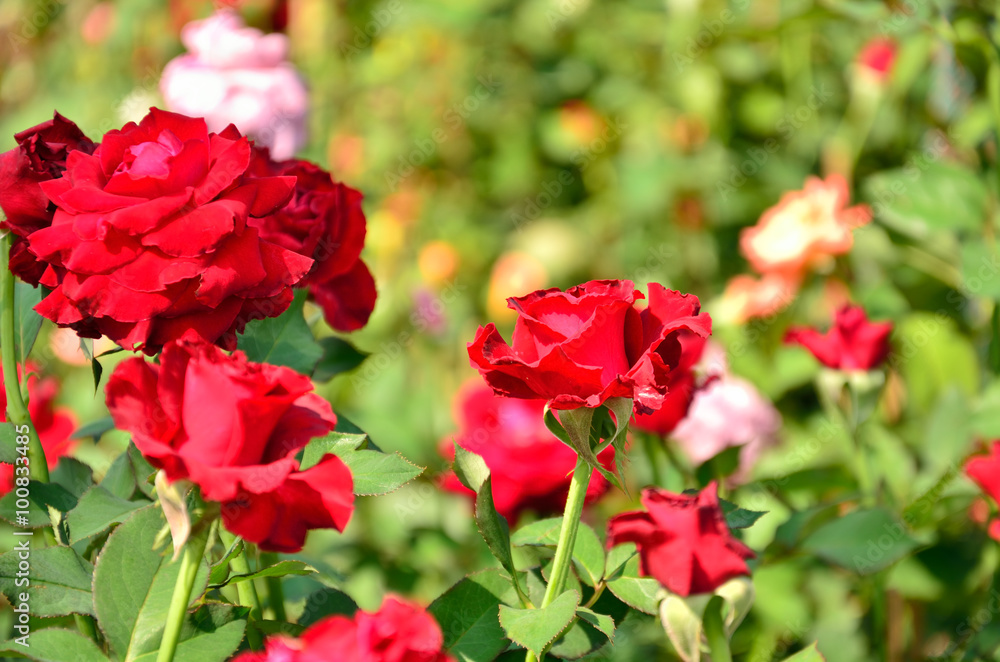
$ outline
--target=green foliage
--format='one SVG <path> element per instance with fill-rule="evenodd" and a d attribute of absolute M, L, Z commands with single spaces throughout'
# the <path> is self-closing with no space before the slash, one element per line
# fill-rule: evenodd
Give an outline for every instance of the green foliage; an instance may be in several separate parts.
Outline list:
<path fill-rule="evenodd" d="M 26 572 L 18 567 L 22 559 L 20 555 L 25 553 L 23 548 L 17 548 L 0 556 L 0 592 L 13 604 L 22 603 L 18 596 L 23 592 L 27 593 L 32 615 L 50 617 L 71 614 L 94 614 L 94 601 L 91 594 L 91 588 L 94 566 L 71 548 L 58 546 L 30 550 L 30 569 Z"/>
<path fill-rule="evenodd" d="M 305 375 L 312 374 L 325 351 L 316 341 L 303 316 L 303 310 L 307 294 L 306 290 L 298 290 L 291 306 L 279 316 L 260 319 L 248 323 L 245 332 L 238 337 L 238 349 L 244 352 L 250 361 L 285 366 Z"/>
<path fill-rule="evenodd" d="M 499 609 L 499 621 L 505 633 L 511 640 L 538 655 L 562 633 L 574 618 L 581 596 L 575 591 L 567 591 L 560 595 L 547 607 L 535 609 L 522 609 L 501 605 Z"/>
<path fill-rule="evenodd" d="M 510 644 L 498 619 L 501 605 L 517 605 L 517 596 L 512 587 L 511 578 L 500 569 L 488 569 L 468 576 L 446 591 L 427 608 L 441 625 L 445 640 L 445 648 L 460 662 L 490 662 Z"/>

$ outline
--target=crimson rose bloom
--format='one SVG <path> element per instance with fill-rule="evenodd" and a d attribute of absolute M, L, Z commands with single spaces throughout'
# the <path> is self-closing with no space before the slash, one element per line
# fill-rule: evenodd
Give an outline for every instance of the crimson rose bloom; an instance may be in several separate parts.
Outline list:
<path fill-rule="evenodd" d="M 297 182 L 290 201 L 273 214 L 249 222 L 259 230 L 261 238 L 314 260 L 312 268 L 296 287 L 308 287 L 310 294 L 323 309 L 329 326 L 341 331 L 354 331 L 367 323 L 375 304 L 376 294 L 374 279 L 360 256 L 366 236 L 366 221 L 361 204 L 363 194 L 341 183 L 335 183 L 327 172 L 312 163 L 300 160 L 272 162 L 266 149 L 255 150 L 253 171 L 260 176 L 294 176 Z"/>
<path fill-rule="evenodd" d="M 56 409 L 53 403 L 59 389 L 59 382 L 53 377 L 40 378 L 31 374 L 28 379 L 28 387 L 29 401 L 28 408 L 32 423 L 39 436 L 46 458 L 46 462 L 50 471 L 55 468 L 60 458 L 73 452 L 78 442 L 70 437 L 76 428 L 76 421 L 71 411 L 63 408 Z M 0 464 L 0 496 L 8 493 L 14 486 L 14 466 L 9 464 Z M 5 391 L 0 387 L 0 422 L 6 422 L 5 414 L 7 403 Z M 27 372 L 37 371 L 37 367 L 29 362 Z M 0 369 L 0 383 L 3 378 L 3 373 Z"/>
<path fill-rule="evenodd" d="M 637 511 L 620 514 L 610 519 L 608 527 L 608 547 L 629 541 L 637 544 L 642 574 L 652 576 L 673 593 L 683 596 L 711 592 L 730 579 L 750 573 L 744 560 L 754 558 L 753 552 L 738 540 L 732 537 L 721 510 L 717 494 L 717 486 L 714 481 L 696 495 L 682 495 L 651 487 L 643 490 L 641 501 L 648 512 Z"/>
<path fill-rule="evenodd" d="M 837 312 L 833 326 L 825 335 L 814 329 L 796 327 L 789 330 L 784 338 L 786 343 L 803 345 L 825 366 L 846 371 L 875 369 L 883 362 L 891 350 L 889 339 L 893 326 L 892 322 L 870 323 L 862 307 L 846 305 Z"/>
<path fill-rule="evenodd" d="M 689 332 L 682 332 L 677 335 L 682 347 L 679 364 L 671 371 L 668 380 L 666 397 L 661 408 L 651 414 L 637 414 L 634 419 L 635 427 L 664 437 L 669 435 L 687 414 L 696 390 L 694 367 L 700 361 L 707 342 L 706 338 Z"/>
<path fill-rule="evenodd" d="M 135 444 L 153 466 L 163 469 L 170 481 L 186 479 L 200 486 L 203 498 L 221 503 L 225 527 L 267 550 L 293 552 L 301 550 L 308 528 L 345 528 L 353 509 L 352 476 L 338 457 L 328 454 L 313 468 L 299 472 L 295 454 L 313 438 L 330 432 L 337 420 L 328 403 L 313 392 L 310 380 L 288 368 L 248 362 L 241 351 L 230 355 L 200 339 L 187 338 L 164 346 L 158 366 L 136 357 L 119 364 L 107 385 L 107 405 L 118 429 L 131 431 Z"/>
<path fill-rule="evenodd" d="M 233 662 L 326 662 L 335 659 L 339 662 L 454 662 L 454 658 L 442 651 L 443 637 L 440 627 L 433 617 L 419 606 L 389 595 L 375 614 L 358 610 L 353 617 L 338 615 L 329 617 L 312 625 L 297 639 L 279 636 L 269 638 L 264 652 L 248 652 L 236 657 Z"/>
<path fill-rule="evenodd" d="M 262 239 L 247 219 L 272 213 L 287 201 L 295 185 L 294 177 L 252 177 L 247 174 L 251 156 L 250 143 L 231 126 L 219 134 L 209 133 L 204 121 L 154 109 L 137 125 L 133 123 L 107 133 L 94 155 L 79 150 L 68 153 L 64 177 L 43 182 L 40 187 L 58 208 L 51 225 L 28 235 L 30 251 L 51 265 L 40 282 L 53 290 L 36 308 L 43 316 L 86 337 L 107 336 L 124 347 L 155 354 L 164 344 L 190 330 L 230 350 L 236 346 L 235 333 L 242 331 L 248 319 L 280 315 L 292 301 L 291 288 L 311 268 L 313 260 Z"/>
<path fill-rule="evenodd" d="M 576 453 L 557 438 L 546 428 L 543 417 L 545 402 L 541 400 L 519 400 L 496 396 L 490 388 L 477 380 L 466 384 L 456 396 L 454 416 L 460 428 L 454 439 L 462 447 L 482 456 L 491 473 L 493 498 L 497 511 L 513 524 L 523 510 L 532 510 L 542 515 L 560 513 L 564 509 L 572 472 L 576 462 Z M 599 472 L 594 472 L 587 490 L 586 503 L 594 502 L 608 490 L 609 484 Z M 463 486 L 454 473 L 449 472 L 441 483 L 444 489 L 475 497 L 475 493 Z M 608 470 L 614 470 L 614 449 L 610 446 L 600 454 L 599 459 Z M 454 447 L 450 437 L 441 443 L 441 452 L 449 460 L 454 460 Z"/>
<path fill-rule="evenodd" d="M 636 413 L 650 413 L 660 408 L 666 395 L 671 372 L 681 361 L 680 332 L 685 329 L 703 337 L 711 334 L 711 318 L 701 312 L 698 298 L 667 289 L 655 283 L 649 285 L 649 305 L 640 312 L 634 302 L 645 297 L 628 280 L 591 281 L 563 292 L 557 289 L 540 290 L 523 297 L 508 299 L 508 306 L 518 313 L 511 346 L 507 345 L 492 323 L 480 328 L 474 341 L 468 345 L 470 360 L 497 394 L 507 397 L 547 400 L 553 409 L 598 407 L 611 397 L 633 398 Z"/>
<path fill-rule="evenodd" d="M 973 457 L 966 463 L 965 472 L 979 487 L 997 503 L 1000 503 L 1000 441 L 994 441 L 990 449 L 989 455 Z M 1000 542 L 1000 520 L 994 518 L 989 527 L 989 535 Z"/>
<path fill-rule="evenodd" d="M 74 149 L 89 154 L 98 147 L 73 123 L 56 112 L 52 119 L 14 135 L 18 147 L 0 155 L 0 206 L 6 217 L 2 227 L 13 232 L 14 238 L 10 253 L 10 270 L 23 280 L 37 286 L 46 266 L 30 252 L 24 239 L 31 233 L 51 225 L 55 208 L 39 186 L 41 182 L 61 177 L 66 167 L 67 154 Z"/>

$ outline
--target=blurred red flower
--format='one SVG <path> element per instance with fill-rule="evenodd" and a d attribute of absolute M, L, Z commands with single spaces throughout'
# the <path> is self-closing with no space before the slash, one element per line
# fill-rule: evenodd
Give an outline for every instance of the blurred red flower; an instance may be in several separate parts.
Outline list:
<path fill-rule="evenodd" d="M 37 286 L 46 266 L 29 251 L 25 239 L 30 233 L 51 226 L 55 208 L 40 186 L 41 182 L 61 177 L 66 168 L 67 154 L 75 149 L 90 155 L 97 147 L 74 123 L 56 112 L 52 119 L 14 135 L 18 146 L 0 155 L 0 206 L 6 218 L 0 226 L 12 232 L 14 236 L 10 252 L 10 270 L 24 281 Z"/>
<path fill-rule="evenodd" d="M 1000 441 L 993 441 L 988 455 L 974 457 L 969 459 L 965 466 L 965 473 L 996 503 L 1000 503 Z M 988 529 L 990 536 L 1000 542 L 1000 520 L 994 518 L 991 522 Z"/>
<path fill-rule="evenodd" d="M 792 327 L 785 336 L 785 343 L 804 345 L 823 365 L 834 369 L 847 370 L 871 370 L 881 365 L 891 350 L 889 339 L 893 326 L 892 322 L 870 323 L 864 311 L 861 307 L 847 305 L 836 313 L 834 325 L 824 334 L 812 328 Z"/>
<path fill-rule="evenodd" d="M 859 64 L 872 73 L 880 80 L 884 80 L 890 73 L 896 58 L 898 47 L 894 40 L 884 37 L 876 37 L 869 40 L 858 54 L 857 60 Z"/>
<path fill-rule="evenodd" d="M 678 334 L 678 339 L 681 344 L 681 352 L 678 364 L 672 367 L 668 380 L 666 396 L 662 406 L 651 414 L 637 414 L 633 420 L 635 427 L 662 436 L 668 436 L 686 415 L 693 399 L 696 387 L 694 369 L 695 365 L 700 361 L 707 342 L 706 338 L 690 332 L 682 332 Z"/>
<path fill-rule="evenodd" d="M 30 250 L 50 265 L 40 282 L 53 290 L 36 308 L 43 316 L 86 337 L 105 335 L 125 347 L 155 354 L 161 346 L 190 330 L 231 350 L 248 319 L 278 316 L 292 301 L 291 289 L 312 267 L 311 259 L 261 239 L 247 219 L 270 214 L 287 202 L 295 186 L 294 177 L 253 177 L 247 172 L 251 156 L 250 143 L 231 126 L 219 134 L 209 133 L 204 121 L 154 109 L 137 125 L 129 122 L 123 129 L 108 132 L 94 155 L 72 150 L 67 156 L 65 176 L 40 183 L 44 193 L 58 206 L 51 225 L 29 234 Z"/>
<path fill-rule="evenodd" d="M 335 658 L 339 662 L 453 662 L 454 658 L 444 652 L 441 628 L 431 615 L 419 606 L 394 596 L 387 596 L 378 612 L 357 611 L 353 617 L 337 615 L 326 618 L 312 625 L 297 639 L 281 636 L 268 638 L 265 651 L 242 653 L 233 662 L 326 662 Z"/>
<path fill-rule="evenodd" d="M 33 374 L 28 377 L 29 413 L 33 425 L 39 436 L 45 453 L 47 466 L 51 470 L 55 468 L 60 458 L 72 453 L 78 442 L 70 438 L 77 425 L 73 413 L 68 409 L 54 407 L 54 400 L 59 390 L 59 381 L 53 377 L 41 377 Z M 0 463 L 0 495 L 8 493 L 14 486 L 14 465 Z M 7 403 L 5 390 L 0 387 L 0 421 L 6 422 L 5 415 Z M 37 367 L 28 362 L 27 371 L 31 373 L 36 371 Z M 4 377 L 0 370 L 0 383 Z"/>
<path fill-rule="evenodd" d="M 711 334 L 711 318 L 701 312 L 698 297 L 669 290 L 658 284 L 649 284 L 649 305 L 640 312 L 634 302 L 645 297 L 628 280 L 589 281 L 563 292 L 553 288 L 510 299 L 507 304 L 518 313 L 511 346 L 505 342 L 492 322 L 478 330 L 475 340 L 467 346 L 471 362 L 499 396 L 546 400 L 555 410 L 599 406 L 612 397 L 632 398 L 636 413 L 651 413 L 663 406 L 672 367 L 677 365 L 681 354 L 680 332 L 685 329 L 703 337 Z"/>
<path fill-rule="evenodd" d="M 107 405 L 117 427 L 132 433 L 135 444 L 152 465 L 164 470 L 170 481 L 186 479 L 201 487 L 203 498 L 221 503 L 223 520 L 228 529 L 267 550 L 294 552 L 302 549 L 307 530 L 317 528 L 344 529 L 353 511 L 352 477 L 346 465 L 336 456 L 326 455 L 316 466 L 301 472 L 295 454 L 313 438 L 332 431 L 337 420 L 328 403 L 313 392 L 310 380 L 288 368 L 248 362 L 241 351 L 230 355 L 200 339 L 188 338 L 165 346 L 157 366 L 138 357 L 119 364 L 107 385 Z"/>
<path fill-rule="evenodd" d="M 376 297 L 375 281 L 361 256 L 366 234 L 366 220 L 361 204 L 363 195 L 356 190 L 333 180 L 330 174 L 310 162 L 299 160 L 273 162 L 267 150 L 255 150 L 251 171 L 260 176 L 293 176 L 297 180 L 291 199 L 274 213 L 261 218 L 250 219 L 249 223 L 259 230 L 261 238 L 314 260 L 313 267 L 295 287 L 308 287 L 310 294 L 322 308 L 329 326 L 341 331 L 353 331 L 366 324 L 374 308 Z"/>
<path fill-rule="evenodd" d="M 454 417 L 460 428 L 453 438 L 461 447 L 482 456 L 491 472 L 492 493 L 496 510 L 513 525 L 522 511 L 532 510 L 543 516 L 563 512 L 577 454 L 552 434 L 543 423 L 544 401 L 505 398 L 497 396 L 489 387 L 477 380 L 464 385 L 455 398 Z M 608 491 L 609 484 L 599 472 L 594 472 L 586 494 L 586 503 L 592 502 Z M 453 472 L 448 472 L 441 483 L 444 489 L 474 497 L 474 492 L 463 486 Z M 614 449 L 609 447 L 600 454 L 599 459 L 608 470 L 614 470 Z M 454 459 L 454 447 L 450 436 L 441 443 L 441 453 L 450 461 Z"/>
<path fill-rule="evenodd" d="M 636 543 L 639 552 L 642 574 L 652 576 L 670 591 L 682 596 L 711 592 L 730 579 L 750 573 L 744 560 L 754 558 L 753 552 L 740 541 L 732 537 L 721 510 L 717 494 L 717 486 L 714 481 L 696 495 L 675 494 L 658 488 L 645 488 L 640 499 L 647 510 L 624 513 L 611 518 L 608 527 L 608 547 L 627 542 Z"/>

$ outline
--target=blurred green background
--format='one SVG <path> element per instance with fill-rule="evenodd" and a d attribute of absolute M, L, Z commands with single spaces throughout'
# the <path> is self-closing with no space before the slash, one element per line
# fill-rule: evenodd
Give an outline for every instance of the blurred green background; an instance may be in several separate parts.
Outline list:
<path fill-rule="evenodd" d="M 378 282 L 379 300 L 369 325 L 349 338 L 371 357 L 321 389 L 338 411 L 369 433 L 376 443 L 429 468 L 425 476 L 388 497 L 362 499 L 346 534 L 314 532 L 303 555 L 369 609 L 390 589 L 428 602 L 466 573 L 491 563 L 462 498 L 437 491 L 438 443 L 454 430 L 450 399 L 462 381 L 475 377 L 464 348 L 480 324 L 494 320 L 507 335 L 512 321 L 503 299 L 542 287 L 566 287 L 593 278 L 631 278 L 697 294 L 716 317 L 716 336 L 729 348 L 732 367 L 774 400 L 784 416 L 783 444 L 763 457 L 752 482 L 729 495 L 744 507 L 770 511 L 744 538 L 759 553 L 754 611 L 735 637 L 738 660 L 777 660 L 817 638 L 828 661 L 924 659 L 956 642 L 975 659 L 993 659 L 1000 632 L 995 613 L 978 626 L 970 620 L 987 603 L 998 550 L 967 514 L 976 490 L 955 471 L 977 442 L 1000 434 L 998 316 L 996 119 L 1000 116 L 1000 80 L 992 3 L 933 1 L 692 0 L 344 1 L 292 0 L 287 4 L 291 58 L 308 82 L 312 101 L 309 145 L 301 154 L 365 193 L 369 232 L 364 255 Z M 13 133 L 49 118 L 56 108 L 94 139 L 161 104 L 157 81 L 166 62 L 180 53 L 179 26 L 212 10 L 210 4 L 193 1 L 0 0 L 0 151 L 14 146 Z M 801 550 L 808 531 L 833 518 L 853 490 L 851 441 L 845 432 L 829 430 L 812 386 L 819 367 L 807 353 L 779 342 L 790 321 L 826 325 L 838 290 L 864 305 L 873 319 L 894 319 L 896 355 L 878 414 L 863 430 L 876 454 L 886 503 L 898 513 L 915 503 L 929 506 L 912 528 L 920 550 L 867 579 Z M 738 251 L 738 233 L 809 174 L 848 173 L 853 198 L 873 205 L 876 221 L 855 233 L 855 248 L 830 271 L 810 278 L 791 308 L 769 319 L 740 324 L 718 303 L 728 279 L 749 269 Z M 654 618 L 636 615 L 620 629 L 616 648 L 592 656 L 624 660 L 669 658 L 668 646 Z M 61 399 L 84 424 L 106 415 L 87 368 L 52 360 L 47 369 L 65 377 Z M 893 39 L 899 51 L 885 82 L 864 78 L 855 60 L 873 37 Z M 128 440 L 115 431 L 76 453 L 100 472 Z M 887 586 L 888 641 L 872 638 L 871 595 Z M 272 4 L 256 0 L 241 7 L 249 23 L 269 31 Z M 610 496 L 588 518 L 595 522 L 631 506 L 627 496 Z M 651 481 L 649 468 L 637 455 L 629 471 L 635 488 Z M 316 582 L 290 580 L 289 594 L 303 598 Z M 919 185 L 894 193 L 893 182 L 916 171 Z M 105 359 L 105 376 L 123 355 Z"/>

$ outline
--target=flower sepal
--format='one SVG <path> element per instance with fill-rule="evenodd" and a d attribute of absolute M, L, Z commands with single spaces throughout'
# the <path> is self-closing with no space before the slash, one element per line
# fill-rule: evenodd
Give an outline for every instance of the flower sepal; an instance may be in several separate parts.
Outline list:
<path fill-rule="evenodd" d="M 697 594 L 685 597 L 675 594 L 663 589 L 659 603 L 660 618 L 667 635 L 678 654 L 684 662 L 701 662 L 703 655 L 709 651 L 708 644 L 705 636 L 703 618 L 712 598 L 718 596 L 722 598 L 722 617 L 725 636 L 730 639 L 753 605 L 755 595 L 752 580 L 748 577 L 737 577 L 721 585 L 712 593 Z"/>
<path fill-rule="evenodd" d="M 571 448 L 593 468 L 601 473 L 609 482 L 627 493 L 624 481 L 622 460 L 625 456 L 624 447 L 627 436 L 628 425 L 633 409 L 633 402 L 632 398 L 617 397 L 606 400 L 600 407 L 560 410 L 558 415 L 547 405 L 544 414 L 545 425 L 553 434 Z M 615 450 L 615 472 L 607 470 L 596 457 L 609 446 L 613 446 Z"/>

